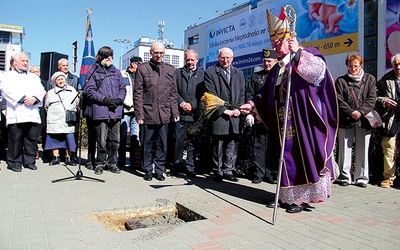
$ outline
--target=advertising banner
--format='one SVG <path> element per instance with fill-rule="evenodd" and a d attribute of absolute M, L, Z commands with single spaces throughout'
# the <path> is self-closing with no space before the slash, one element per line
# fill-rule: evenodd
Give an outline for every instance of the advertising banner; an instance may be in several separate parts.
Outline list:
<path fill-rule="evenodd" d="M 253 57 L 260 55 L 263 48 L 271 48 L 266 17 L 266 9 L 269 9 L 274 15 L 278 16 L 282 6 L 288 5 L 292 5 L 296 11 L 296 28 L 297 38 L 304 47 L 313 46 L 320 50 L 322 54 L 334 54 L 357 50 L 358 48 L 358 0 L 304 0 L 296 1 L 285 0 L 269 3 L 259 4 L 258 7 L 228 18 L 216 23 L 211 24 L 206 27 L 206 54 L 205 58 L 207 67 L 217 64 L 218 58 L 218 50 L 224 47 L 228 47 L 232 49 L 235 57 L 233 64 L 237 67 L 242 68 L 261 64 L 261 60 Z"/>

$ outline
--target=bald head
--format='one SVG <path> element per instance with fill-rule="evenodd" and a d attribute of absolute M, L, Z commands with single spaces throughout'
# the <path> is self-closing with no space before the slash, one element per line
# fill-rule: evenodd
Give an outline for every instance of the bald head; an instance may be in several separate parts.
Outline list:
<path fill-rule="evenodd" d="M 156 42 L 152 44 L 150 52 L 152 57 L 152 60 L 155 62 L 162 62 L 163 57 L 165 52 L 165 48 L 163 44 L 160 42 Z"/>

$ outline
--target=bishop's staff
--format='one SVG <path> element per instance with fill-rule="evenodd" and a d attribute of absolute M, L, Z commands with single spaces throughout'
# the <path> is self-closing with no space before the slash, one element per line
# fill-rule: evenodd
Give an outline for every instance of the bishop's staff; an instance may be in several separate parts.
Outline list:
<path fill-rule="evenodd" d="M 277 211 L 279 199 L 279 195 L 282 175 L 282 171 L 284 159 L 284 152 L 286 140 L 286 135 L 287 125 L 289 112 L 289 108 L 291 85 L 291 79 L 293 64 L 292 60 L 294 55 L 290 52 L 290 67 L 289 67 L 286 93 L 285 106 L 285 114 L 282 134 L 281 137 L 281 150 L 280 154 L 278 170 L 276 191 L 274 205 L 273 215 L 272 220 L 272 224 L 275 224 L 277 215 Z M 276 22 L 283 21 L 281 22 L 289 21 L 290 38 L 296 37 L 295 25 L 296 23 L 296 13 L 294 8 L 290 5 L 286 5 L 282 10 L 279 18 Z M 271 21 L 271 14 L 267 9 L 267 19 Z"/>

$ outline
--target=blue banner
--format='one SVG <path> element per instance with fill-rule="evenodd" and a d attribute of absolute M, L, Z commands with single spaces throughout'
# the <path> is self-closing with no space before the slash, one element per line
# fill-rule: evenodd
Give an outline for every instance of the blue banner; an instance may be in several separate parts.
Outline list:
<path fill-rule="evenodd" d="M 89 16 L 87 17 L 86 32 L 85 45 L 83 53 L 81 67 L 80 71 L 79 86 L 82 87 L 82 85 L 85 81 L 86 75 L 90 67 L 95 64 L 95 53 L 93 40 L 91 22 L 90 23 L 90 18 Z"/>

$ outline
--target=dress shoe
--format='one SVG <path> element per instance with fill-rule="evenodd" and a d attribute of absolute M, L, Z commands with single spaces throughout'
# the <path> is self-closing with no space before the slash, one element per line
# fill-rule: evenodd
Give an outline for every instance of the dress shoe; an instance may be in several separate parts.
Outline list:
<path fill-rule="evenodd" d="M 22 168 L 20 167 L 13 167 L 7 166 L 7 169 L 12 170 L 14 172 L 21 172 L 22 170 Z"/>
<path fill-rule="evenodd" d="M 360 182 L 359 182 L 355 185 L 361 188 L 367 188 L 367 184 Z"/>
<path fill-rule="evenodd" d="M 66 156 L 65 159 L 65 164 L 71 166 L 76 166 L 76 163 L 73 161 L 72 161 L 70 157 Z"/>
<path fill-rule="evenodd" d="M 299 205 L 291 204 L 293 205 L 289 205 L 289 206 L 286 210 L 287 213 L 299 213 L 303 211 L 304 207 L 304 205 Z"/>
<path fill-rule="evenodd" d="M 145 173 L 145 174 L 143 178 L 145 181 L 151 181 L 152 179 L 152 172 L 149 172 Z"/>
<path fill-rule="evenodd" d="M 193 171 L 188 171 L 186 174 L 187 177 L 196 178 L 196 173 Z"/>
<path fill-rule="evenodd" d="M 230 175 L 225 176 L 225 179 L 233 182 L 238 182 L 239 181 L 237 177 L 236 177 L 232 174 Z"/>
<path fill-rule="evenodd" d="M 341 186 L 348 186 L 349 184 L 349 183 L 345 181 L 342 181 L 338 182 L 338 185 Z"/>
<path fill-rule="evenodd" d="M 155 176 L 155 180 L 156 179 L 160 181 L 164 181 L 165 180 L 165 176 L 164 178 L 163 174 L 156 174 Z"/>
<path fill-rule="evenodd" d="M 219 174 L 214 174 L 214 176 L 212 178 L 213 181 L 218 182 L 223 182 L 223 177 Z"/>
<path fill-rule="evenodd" d="M 267 202 L 266 207 L 270 208 L 274 208 L 275 204 L 275 200 L 271 200 Z M 280 207 L 280 205 L 278 202 L 278 207 Z"/>
<path fill-rule="evenodd" d="M 53 160 L 48 164 L 51 166 L 57 165 L 60 164 L 60 157 L 59 156 L 55 156 L 54 158 L 53 156 Z"/>
<path fill-rule="evenodd" d="M 120 174 L 121 170 L 114 164 L 110 166 L 106 169 L 109 170 L 111 173 Z"/>
<path fill-rule="evenodd" d="M 93 170 L 94 169 L 93 164 L 89 161 L 90 162 L 86 162 L 85 167 L 89 170 Z"/>
<path fill-rule="evenodd" d="M 263 179 L 264 181 L 270 184 L 276 184 L 277 182 L 277 181 L 273 176 L 268 174 L 269 175 L 266 175 Z"/>
<path fill-rule="evenodd" d="M 35 164 L 31 163 L 32 164 L 27 164 L 23 167 L 30 169 L 31 170 L 37 170 L 37 166 Z"/>
<path fill-rule="evenodd" d="M 261 183 L 262 181 L 262 179 L 260 177 L 256 176 L 252 181 L 252 183 L 257 184 Z"/>
<path fill-rule="evenodd" d="M 96 175 L 100 175 L 104 173 L 103 172 L 104 170 L 103 165 L 98 165 L 98 167 L 97 165 L 94 171 L 94 172 Z"/>

